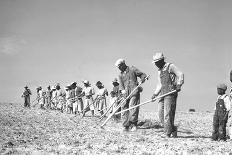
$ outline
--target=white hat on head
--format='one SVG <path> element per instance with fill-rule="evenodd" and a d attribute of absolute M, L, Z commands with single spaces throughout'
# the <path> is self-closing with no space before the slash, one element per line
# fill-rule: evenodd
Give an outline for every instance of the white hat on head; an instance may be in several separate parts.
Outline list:
<path fill-rule="evenodd" d="M 120 58 L 121 59 L 119 59 L 115 62 L 115 66 L 118 67 L 119 67 L 119 65 L 124 63 L 125 65 L 125 60 Z"/>
<path fill-rule="evenodd" d="M 157 54 L 153 55 L 153 59 L 152 63 L 158 62 L 159 61 L 165 58 L 163 54 L 164 53 L 155 53 Z"/>
<path fill-rule="evenodd" d="M 84 80 L 83 83 L 85 84 L 89 84 L 89 81 L 88 80 Z"/>

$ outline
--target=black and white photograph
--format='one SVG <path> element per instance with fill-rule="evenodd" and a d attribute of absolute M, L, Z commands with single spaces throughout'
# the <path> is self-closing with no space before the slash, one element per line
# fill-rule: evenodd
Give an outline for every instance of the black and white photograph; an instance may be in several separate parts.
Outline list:
<path fill-rule="evenodd" d="M 7 155 L 97 155 L 213 155 L 232 155 L 232 1 L 228 0 L 0 0 L 0 154 Z"/>

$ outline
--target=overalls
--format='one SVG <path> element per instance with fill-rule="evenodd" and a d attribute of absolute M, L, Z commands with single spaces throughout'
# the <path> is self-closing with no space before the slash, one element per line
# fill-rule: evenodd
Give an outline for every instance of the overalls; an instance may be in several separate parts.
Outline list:
<path fill-rule="evenodd" d="M 226 140 L 226 125 L 228 117 L 227 111 L 224 103 L 224 99 L 220 99 L 220 97 L 216 103 L 216 108 L 215 113 L 213 119 L 213 128 L 212 139 L 215 140 Z"/>
<path fill-rule="evenodd" d="M 159 105 L 158 110 L 159 108 L 159 118 L 162 124 L 163 126 L 164 124 L 164 130 L 166 134 L 166 135 L 170 135 L 172 132 L 176 131 L 176 129 L 174 125 L 174 122 L 176 107 L 177 93 L 175 93 L 161 98 L 158 105 Z M 165 70 L 161 70 L 160 76 L 162 88 L 161 86 L 161 94 L 159 95 L 163 95 L 172 91 L 176 89 L 175 80 L 175 75 L 171 73 L 169 73 L 169 68 L 171 64 L 168 64 L 168 65 Z"/>

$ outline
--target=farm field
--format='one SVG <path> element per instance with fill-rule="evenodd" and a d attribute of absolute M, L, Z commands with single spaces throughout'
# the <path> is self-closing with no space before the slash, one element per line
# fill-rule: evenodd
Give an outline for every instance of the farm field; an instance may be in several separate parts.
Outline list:
<path fill-rule="evenodd" d="M 41 110 L 36 108 L 24 109 L 21 104 L 13 103 L 0 103 L 0 154 L 110 154 L 166 154 L 227 154 L 232 153 L 232 141 L 228 140 L 225 142 L 215 142 L 210 139 L 212 128 L 212 113 L 199 113 L 177 112 L 176 117 L 176 124 L 178 127 L 178 138 L 165 138 L 163 134 L 163 129 L 159 127 L 157 113 L 155 112 L 148 112 L 144 109 L 141 109 L 139 117 L 139 129 L 135 132 L 121 132 L 121 124 L 111 120 L 107 123 L 104 129 L 102 129 L 98 126 L 103 122 L 99 122 L 98 116 L 94 117 L 89 117 L 90 113 L 87 113 L 87 117 L 82 118 L 78 115 L 67 114 L 56 111 L 46 110 Z"/>

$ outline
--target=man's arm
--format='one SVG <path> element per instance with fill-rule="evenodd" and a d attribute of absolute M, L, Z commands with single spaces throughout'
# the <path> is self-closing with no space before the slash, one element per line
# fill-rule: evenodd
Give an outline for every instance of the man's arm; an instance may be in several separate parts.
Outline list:
<path fill-rule="evenodd" d="M 147 75 L 144 73 L 140 71 L 140 70 L 133 66 L 134 71 L 136 75 L 136 76 L 140 78 L 142 83 L 145 82 Z"/>
<path fill-rule="evenodd" d="M 161 83 L 160 75 L 160 71 L 158 71 L 158 81 L 154 95 L 155 94 L 157 97 L 161 91 L 162 84 Z"/>
<path fill-rule="evenodd" d="M 178 85 L 182 86 L 184 83 L 184 74 L 173 64 L 171 64 L 169 68 L 169 72 L 175 74 L 177 79 L 176 78 L 177 85 Z"/>

